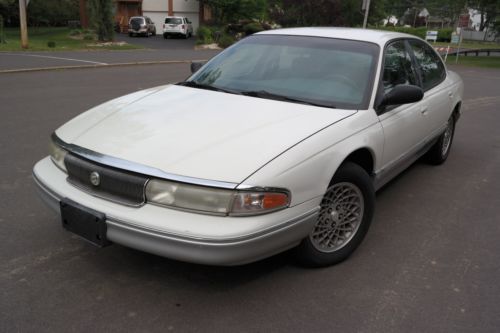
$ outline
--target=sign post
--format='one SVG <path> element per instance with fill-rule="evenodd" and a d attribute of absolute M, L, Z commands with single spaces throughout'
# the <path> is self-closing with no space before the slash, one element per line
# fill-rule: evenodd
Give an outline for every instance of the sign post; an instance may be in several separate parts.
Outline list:
<path fill-rule="evenodd" d="M 461 46 L 462 39 L 461 28 L 457 27 L 457 33 L 459 41 L 458 44 L 458 48 L 456 54 L 456 65 L 458 62 L 459 54 Z"/>
<path fill-rule="evenodd" d="M 370 0 L 363 0 L 362 6 L 362 10 L 364 10 L 365 11 L 363 25 L 363 29 L 366 29 L 368 16 L 369 12 L 370 4 Z"/>

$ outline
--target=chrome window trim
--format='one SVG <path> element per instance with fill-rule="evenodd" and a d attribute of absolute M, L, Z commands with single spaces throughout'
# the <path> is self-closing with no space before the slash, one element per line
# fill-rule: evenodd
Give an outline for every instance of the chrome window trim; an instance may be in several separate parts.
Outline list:
<path fill-rule="evenodd" d="M 67 143 L 60 139 L 55 132 L 52 135 L 53 142 L 69 152 L 97 163 L 149 176 L 172 181 L 209 187 L 228 189 L 236 189 L 239 184 L 237 183 L 219 181 L 209 180 L 192 177 L 184 176 L 168 173 L 158 169 L 122 159 L 101 154 L 77 145 Z"/>

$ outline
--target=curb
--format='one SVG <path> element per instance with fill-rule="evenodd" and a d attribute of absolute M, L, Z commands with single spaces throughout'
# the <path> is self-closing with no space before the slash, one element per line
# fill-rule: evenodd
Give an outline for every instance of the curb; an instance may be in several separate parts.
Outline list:
<path fill-rule="evenodd" d="M 179 64 L 197 62 L 206 62 L 206 59 L 195 59 L 193 60 L 176 60 L 154 61 L 141 61 L 135 62 L 117 63 L 98 65 L 86 65 L 64 66 L 46 67 L 28 68 L 0 70 L 0 74 L 20 73 L 25 72 L 51 71 L 73 69 L 101 68 L 106 67 L 118 67 L 133 66 L 146 65 L 169 64 Z"/>

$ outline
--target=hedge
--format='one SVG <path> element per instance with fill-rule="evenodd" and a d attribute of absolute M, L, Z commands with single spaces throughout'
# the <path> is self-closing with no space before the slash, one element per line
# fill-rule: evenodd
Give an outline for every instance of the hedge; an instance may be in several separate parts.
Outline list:
<path fill-rule="evenodd" d="M 420 27 L 416 28 L 410 27 L 376 27 L 380 30 L 385 30 L 398 32 L 410 34 L 425 39 L 426 33 L 429 30 L 438 31 L 438 36 L 437 41 L 442 42 L 451 42 L 451 35 L 454 29 L 450 28 L 436 29 L 430 29 L 426 27 Z"/>

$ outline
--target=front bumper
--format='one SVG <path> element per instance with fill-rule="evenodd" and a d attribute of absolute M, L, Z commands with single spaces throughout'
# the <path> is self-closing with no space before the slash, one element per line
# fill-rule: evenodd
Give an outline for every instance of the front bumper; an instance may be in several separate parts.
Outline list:
<path fill-rule="evenodd" d="M 48 157 L 35 164 L 33 175 L 39 195 L 46 204 L 56 211 L 60 213 L 59 203 L 61 199 L 66 197 L 87 207 L 106 214 L 107 238 L 116 243 L 143 251 L 178 260 L 196 263 L 215 265 L 237 265 L 256 261 L 296 246 L 312 229 L 319 211 L 319 202 L 312 200 L 290 208 L 270 214 L 248 217 L 225 217 L 197 214 L 169 209 L 147 204 L 139 208 L 128 207 L 98 198 L 77 189 L 66 181 L 66 175 L 53 164 Z"/>

